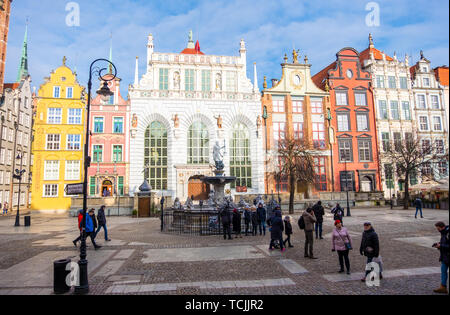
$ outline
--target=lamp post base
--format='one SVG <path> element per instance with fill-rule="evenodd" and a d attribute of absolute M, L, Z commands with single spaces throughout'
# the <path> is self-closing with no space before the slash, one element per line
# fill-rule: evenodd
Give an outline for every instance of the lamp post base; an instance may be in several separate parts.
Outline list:
<path fill-rule="evenodd" d="M 79 286 L 75 287 L 74 293 L 78 295 L 84 295 L 89 293 L 88 272 L 88 261 L 85 259 L 80 259 L 78 263 L 79 267 Z"/>
<path fill-rule="evenodd" d="M 15 221 L 15 225 L 13 226 L 18 227 L 20 226 L 20 217 L 18 216 L 16 216 Z"/>

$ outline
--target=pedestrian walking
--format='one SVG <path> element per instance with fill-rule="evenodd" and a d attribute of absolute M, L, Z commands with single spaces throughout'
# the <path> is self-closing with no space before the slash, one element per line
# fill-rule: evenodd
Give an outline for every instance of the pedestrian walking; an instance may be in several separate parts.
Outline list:
<path fill-rule="evenodd" d="M 440 251 L 440 256 L 439 261 L 441 264 L 441 284 L 439 288 L 434 290 L 435 293 L 439 293 L 448 294 L 447 285 L 449 266 L 449 254 L 450 250 L 449 233 L 449 225 L 446 226 L 444 222 L 437 222 L 435 225 L 436 229 L 440 232 L 441 236 L 440 242 L 432 246 Z"/>
<path fill-rule="evenodd" d="M 255 236 L 257 235 L 257 230 L 259 225 L 258 220 L 258 216 L 256 207 L 253 206 L 251 209 L 251 213 L 252 231 L 252 235 Z"/>
<path fill-rule="evenodd" d="M 423 209 L 423 204 L 422 199 L 418 196 L 415 201 L 416 211 L 415 215 L 415 219 L 417 219 L 417 215 L 420 210 L 420 212 L 421 218 L 425 218 L 423 216 L 422 207 Z"/>
<path fill-rule="evenodd" d="M 333 231 L 331 239 L 332 241 L 332 252 L 337 251 L 340 265 L 339 273 L 345 272 L 344 267 L 344 260 L 345 262 L 345 266 L 347 270 L 347 274 L 350 275 L 350 270 L 349 251 L 353 249 L 352 244 L 351 238 L 346 228 L 342 226 L 342 224 L 339 220 L 335 220 L 335 227 Z"/>
<path fill-rule="evenodd" d="M 231 234 L 231 223 L 232 217 L 231 219 L 231 214 L 228 207 L 226 206 L 225 206 L 220 213 L 221 221 L 223 226 L 224 240 L 226 240 L 228 235 L 228 240 L 230 240 L 232 239 Z"/>
<path fill-rule="evenodd" d="M 374 259 L 379 257 L 380 249 L 379 244 L 379 240 L 378 236 L 370 222 L 366 222 L 364 225 L 364 230 L 360 247 L 360 254 L 367 257 L 367 265 L 371 263 Z M 366 270 L 365 277 L 360 280 L 365 283 L 367 277 L 371 272 L 371 270 Z M 380 267 L 379 279 L 382 279 L 382 271 Z"/>
<path fill-rule="evenodd" d="M 331 212 L 334 216 L 334 220 L 336 221 L 337 220 L 341 221 L 341 224 L 344 225 L 343 222 L 344 213 L 344 209 L 341 207 L 339 203 L 337 203 L 335 208 L 333 208 Z"/>
<path fill-rule="evenodd" d="M 252 214 L 250 210 L 250 208 L 246 207 L 244 211 L 244 215 L 245 229 L 245 235 L 248 236 L 249 231 L 252 218 Z"/>
<path fill-rule="evenodd" d="M 8 211 L 8 202 L 5 202 L 3 208 L 3 214 L 6 215 L 7 215 Z"/>
<path fill-rule="evenodd" d="M 95 235 L 94 237 L 95 232 L 93 218 L 94 217 L 95 219 L 95 212 L 93 216 L 91 214 L 93 210 L 92 208 L 89 213 L 86 215 L 85 224 L 85 229 L 86 237 L 90 237 L 92 243 L 95 249 L 96 250 L 100 249 L 102 246 L 97 245 L 95 241 Z M 79 213 L 78 217 L 79 225 L 80 232 L 83 233 L 82 226 L 82 222 L 84 219 L 83 214 L 83 210 L 80 210 Z M 80 237 L 73 241 L 74 245 L 78 246 L 76 245 L 79 240 L 81 240 L 81 234 Z"/>
<path fill-rule="evenodd" d="M 323 239 L 322 235 L 323 229 L 323 217 L 325 214 L 324 208 L 321 201 L 320 201 L 315 205 L 313 206 L 313 210 L 316 217 L 317 222 L 315 224 L 315 229 L 316 239 Z"/>
<path fill-rule="evenodd" d="M 276 210 L 273 217 L 270 220 L 271 239 L 270 244 L 269 250 L 271 251 L 273 250 L 275 245 L 275 241 L 278 241 L 280 246 L 281 252 L 285 252 L 285 248 L 283 244 L 283 235 L 284 227 L 282 218 L 282 214 L 280 210 Z"/>
<path fill-rule="evenodd" d="M 99 210 L 97 215 L 98 227 L 95 233 L 94 239 L 95 238 L 96 238 L 102 227 L 104 231 L 105 241 L 110 241 L 112 240 L 108 238 L 108 232 L 106 224 L 105 207 L 106 206 L 101 206 Z"/>
<path fill-rule="evenodd" d="M 284 220 L 285 230 L 284 230 L 287 237 L 284 243 L 285 248 L 287 243 L 290 249 L 294 247 L 291 242 L 291 235 L 293 234 L 293 230 L 291 222 L 291 218 L 290 216 L 286 216 Z"/>
<path fill-rule="evenodd" d="M 235 238 L 242 238 L 241 231 L 242 227 L 241 226 L 241 221 L 242 217 L 240 213 L 237 209 L 234 209 L 233 212 L 232 222 L 233 224 L 233 231 L 235 235 Z"/>
<path fill-rule="evenodd" d="M 73 241 L 74 246 L 77 247 L 77 243 L 81 240 L 82 226 L 83 210 L 79 210 L 78 213 L 77 217 L 78 221 L 78 228 L 80 232 L 80 236 Z"/>
<path fill-rule="evenodd" d="M 93 223 L 93 232 L 92 234 L 95 240 L 96 235 L 95 231 L 97 230 L 98 226 L 98 224 L 95 213 L 95 209 L 93 208 L 91 208 L 88 213 L 91 218 L 91 219 Z"/>
<path fill-rule="evenodd" d="M 266 226 L 267 214 L 266 210 L 262 204 L 260 203 L 258 206 L 257 213 L 259 228 L 260 235 L 266 235 Z"/>
<path fill-rule="evenodd" d="M 314 235 L 313 237 L 314 229 L 314 224 L 317 221 L 314 212 L 312 208 L 308 208 L 302 215 L 304 222 L 305 226 L 304 230 L 305 234 L 305 253 L 304 257 L 307 258 L 313 259 L 317 259 L 317 257 L 315 257 L 313 253 L 313 249 Z"/>

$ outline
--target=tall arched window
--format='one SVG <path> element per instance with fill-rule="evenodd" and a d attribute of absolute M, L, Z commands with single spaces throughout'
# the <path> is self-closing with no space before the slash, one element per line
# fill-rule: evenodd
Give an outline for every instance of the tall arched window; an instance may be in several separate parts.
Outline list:
<path fill-rule="evenodd" d="M 237 186 L 251 188 L 252 186 L 252 170 L 250 148 L 250 134 L 248 129 L 243 123 L 237 123 L 233 125 L 231 141 L 230 169 L 231 175 L 237 177 L 237 180 L 235 184 L 231 184 L 233 189 Z"/>
<path fill-rule="evenodd" d="M 167 130 L 162 123 L 155 121 L 150 124 L 145 133 L 145 155 L 144 159 L 145 169 L 145 177 L 154 190 L 167 190 L 168 173 L 168 143 Z"/>
<path fill-rule="evenodd" d="M 209 135 L 208 131 L 206 127 L 203 123 L 199 122 L 194 122 L 189 129 L 188 138 L 188 164 L 192 164 L 196 165 L 201 164 L 209 164 Z"/>

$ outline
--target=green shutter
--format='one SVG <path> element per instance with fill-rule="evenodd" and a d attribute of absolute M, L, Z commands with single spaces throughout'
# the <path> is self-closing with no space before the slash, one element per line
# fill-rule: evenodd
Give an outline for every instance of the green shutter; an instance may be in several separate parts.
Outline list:
<path fill-rule="evenodd" d="M 90 196 L 95 196 L 96 192 L 96 181 L 95 177 L 90 177 Z"/>
<path fill-rule="evenodd" d="M 124 178 L 123 176 L 119 176 L 118 181 L 119 194 L 122 196 L 124 195 Z"/>

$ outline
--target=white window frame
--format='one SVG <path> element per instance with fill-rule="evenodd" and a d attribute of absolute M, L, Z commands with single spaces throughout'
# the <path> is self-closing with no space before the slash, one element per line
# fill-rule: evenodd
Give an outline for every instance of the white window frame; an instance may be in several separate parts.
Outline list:
<path fill-rule="evenodd" d="M 44 181 L 55 181 L 59 180 L 60 176 L 60 161 L 58 160 L 48 160 L 44 161 Z"/>
<path fill-rule="evenodd" d="M 433 130 L 436 131 L 441 131 L 443 130 L 442 125 L 442 118 L 439 116 L 433 116 Z M 436 122 L 436 118 L 438 118 L 439 122 L 439 129 L 436 128 L 437 124 Z"/>
<path fill-rule="evenodd" d="M 67 124 L 72 125 L 81 125 L 82 123 L 82 121 L 83 113 L 81 108 L 69 108 L 68 111 L 67 120 Z M 75 116 L 73 112 L 71 114 L 71 110 L 75 112 Z M 72 122 L 70 121 L 73 120 Z"/>
<path fill-rule="evenodd" d="M 419 130 L 422 131 L 429 131 L 430 129 L 429 127 L 428 116 L 422 116 L 424 115 L 418 117 L 419 119 L 418 118 L 419 122 Z M 425 118 L 426 120 L 426 122 L 427 128 L 425 129 L 422 128 L 422 123 L 421 118 Z"/>
<path fill-rule="evenodd" d="M 418 94 L 417 97 L 417 108 L 420 109 L 426 109 L 427 107 L 426 95 L 424 94 Z M 423 102 L 423 107 L 422 104 L 422 100 Z M 423 100 L 422 98 L 423 96 Z"/>
<path fill-rule="evenodd" d="M 71 99 L 73 98 L 73 89 L 74 91 L 73 87 L 67 87 L 66 92 L 66 98 Z M 71 96 L 69 96 L 69 91 L 71 91 Z"/>
<path fill-rule="evenodd" d="M 59 194 L 59 185 L 57 184 L 44 184 L 43 187 L 43 198 L 58 198 Z M 46 187 L 50 187 L 50 192 L 51 194 L 54 190 L 54 189 L 56 185 L 56 195 L 50 194 L 52 195 L 46 195 Z"/>
<path fill-rule="evenodd" d="M 79 134 L 68 134 L 66 137 L 66 149 L 69 151 L 80 151 L 81 149 L 81 135 Z M 70 141 L 69 138 L 71 136 L 75 136 L 79 138 L 79 141 Z M 71 144 L 75 145 L 74 146 L 78 144 L 78 149 L 72 149 L 68 146 Z"/>
<path fill-rule="evenodd" d="M 47 151 L 59 151 L 61 148 L 61 134 L 46 134 L 46 145 L 45 147 Z M 59 138 L 59 140 L 57 142 L 54 140 L 49 141 L 49 136 L 58 136 Z M 49 144 L 52 143 L 53 145 L 53 147 L 56 143 L 58 144 L 58 148 L 49 148 Z"/>
<path fill-rule="evenodd" d="M 440 106 L 439 95 L 430 95 L 431 103 L 431 108 L 437 110 L 441 109 L 440 108 Z M 436 104 L 433 100 L 435 99 L 437 101 Z M 437 107 L 434 106 L 437 105 Z"/>
<path fill-rule="evenodd" d="M 65 180 L 68 181 L 78 181 L 80 180 L 81 172 L 81 164 L 79 160 L 66 160 L 65 163 Z"/>
<path fill-rule="evenodd" d="M 335 95 L 336 99 L 336 105 L 339 106 L 348 106 L 348 93 L 345 91 L 336 91 Z M 344 100 L 343 97 L 345 97 L 345 101 L 346 102 L 341 102 Z"/>
<path fill-rule="evenodd" d="M 60 98 L 61 96 L 61 87 L 59 86 L 54 86 L 53 89 L 53 98 Z M 58 91 L 58 95 L 56 95 L 56 91 Z"/>
<path fill-rule="evenodd" d="M 57 125 L 62 124 L 62 108 L 48 108 L 47 113 L 47 124 L 53 124 Z M 52 110 L 56 111 L 55 112 L 56 113 L 51 113 Z M 59 111 L 59 115 L 57 115 L 57 111 Z"/>

